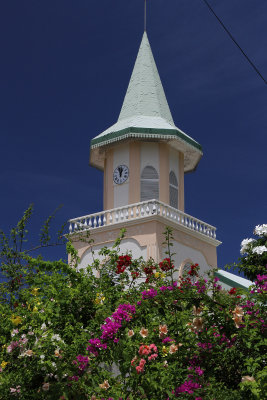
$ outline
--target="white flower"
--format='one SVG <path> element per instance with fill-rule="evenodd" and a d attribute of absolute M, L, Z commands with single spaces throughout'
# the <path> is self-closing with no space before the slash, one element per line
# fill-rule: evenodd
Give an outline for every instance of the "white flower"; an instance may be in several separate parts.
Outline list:
<path fill-rule="evenodd" d="M 57 370 L 57 366 L 55 362 L 52 362 L 51 364 L 53 367 L 54 368 Z"/>
<path fill-rule="evenodd" d="M 58 334 L 54 334 L 53 336 L 52 334 L 51 340 L 54 341 L 61 341 L 60 335 Z"/>
<path fill-rule="evenodd" d="M 264 225 L 257 225 L 254 230 L 254 234 L 260 236 L 267 236 L 267 224 L 262 224 Z"/>
<path fill-rule="evenodd" d="M 43 360 L 45 357 L 46 356 L 42 354 L 41 356 L 40 354 L 40 358 Z"/>
<path fill-rule="evenodd" d="M 252 253 L 255 253 L 259 255 L 264 254 L 262 253 L 267 252 L 267 247 L 263 245 L 264 246 L 259 246 L 255 247 L 252 249 Z"/>
<path fill-rule="evenodd" d="M 42 331 L 43 330 L 47 328 L 45 327 L 47 327 L 45 323 L 44 322 L 41 326 Z"/>
<path fill-rule="evenodd" d="M 251 238 L 250 239 L 246 238 L 248 239 L 244 239 L 241 243 L 241 248 L 240 253 L 242 254 L 247 253 L 248 247 L 249 244 L 255 241 L 255 240 Z"/>

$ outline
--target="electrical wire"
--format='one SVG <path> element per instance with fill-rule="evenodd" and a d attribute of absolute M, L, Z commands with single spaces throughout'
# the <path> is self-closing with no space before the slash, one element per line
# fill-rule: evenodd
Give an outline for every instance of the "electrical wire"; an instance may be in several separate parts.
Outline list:
<path fill-rule="evenodd" d="M 216 18 L 223 28 L 227 33 L 231 39 L 236 45 L 254 69 L 256 72 L 264 82 L 266 85 L 267 83 L 267 82 L 258 69 L 255 65 L 250 59 L 247 54 L 246 54 L 230 32 L 226 27 L 222 21 L 217 15 L 210 5 L 206 0 L 203 0 L 203 1 L 212 13 Z"/>

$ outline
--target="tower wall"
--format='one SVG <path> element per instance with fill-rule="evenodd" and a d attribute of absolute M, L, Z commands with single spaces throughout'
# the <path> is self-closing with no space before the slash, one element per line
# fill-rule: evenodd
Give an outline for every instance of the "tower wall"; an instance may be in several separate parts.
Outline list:
<path fill-rule="evenodd" d="M 128 222 L 126 234 L 120 246 L 120 254 L 124 254 L 131 251 L 134 258 L 143 257 L 146 261 L 151 257 L 158 263 L 168 256 L 165 254 L 166 248 L 162 243 L 166 240 L 163 233 L 166 228 L 165 223 L 157 216 L 153 216 L 149 221 L 140 223 L 140 221 Z M 193 235 L 184 228 L 169 224 L 173 230 L 173 245 L 170 252 L 176 253 L 173 256 L 177 278 L 183 267 L 186 262 L 198 263 L 200 267 L 200 271 L 202 275 L 211 269 L 217 267 L 217 261 L 216 244 L 202 235 Z M 97 228 L 92 232 L 91 237 L 95 241 L 93 247 L 81 241 L 73 242 L 81 259 L 80 268 L 84 268 L 91 264 L 94 258 L 98 258 L 98 251 L 105 246 L 109 248 L 113 246 L 115 240 L 118 236 L 123 225 L 118 224 L 117 228 L 113 226 L 108 226 Z M 91 251 L 94 250 L 94 255 Z"/>

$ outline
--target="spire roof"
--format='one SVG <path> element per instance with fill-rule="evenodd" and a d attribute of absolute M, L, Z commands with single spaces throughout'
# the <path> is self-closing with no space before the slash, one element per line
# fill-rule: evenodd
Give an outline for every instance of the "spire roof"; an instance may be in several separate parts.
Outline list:
<path fill-rule="evenodd" d="M 104 165 L 103 151 L 105 147 L 110 145 L 116 142 L 128 140 L 140 140 L 167 141 L 171 146 L 184 153 L 184 169 L 186 173 L 195 169 L 202 155 L 201 145 L 177 127 L 175 126 L 167 101 L 151 49 L 146 32 L 144 32 L 133 71 L 124 100 L 118 120 L 116 123 L 91 140 L 90 164 L 98 168 L 103 169 Z"/>
<path fill-rule="evenodd" d="M 146 32 L 144 32 L 142 40 L 132 74 L 128 88 L 119 117 L 118 121 L 135 116 L 160 117 L 164 119 L 169 123 L 174 126 L 173 120 L 159 75 L 154 59 Z"/>

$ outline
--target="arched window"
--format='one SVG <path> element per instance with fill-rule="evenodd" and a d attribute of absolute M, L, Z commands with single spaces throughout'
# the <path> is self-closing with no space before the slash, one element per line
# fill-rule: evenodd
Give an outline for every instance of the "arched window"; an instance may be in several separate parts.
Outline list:
<path fill-rule="evenodd" d="M 141 201 L 144 201 L 152 199 L 159 199 L 159 177 L 157 172 L 155 168 L 151 166 L 146 166 L 143 170 L 141 176 Z"/>
<path fill-rule="evenodd" d="M 169 175 L 169 192 L 170 206 L 175 207 L 173 208 L 178 208 L 178 182 L 175 174 L 172 170 Z"/>
<path fill-rule="evenodd" d="M 183 277 L 182 276 L 187 274 L 190 270 L 190 268 L 193 263 L 191 260 L 192 259 L 187 259 L 183 261 L 179 268 L 179 277 Z"/>

